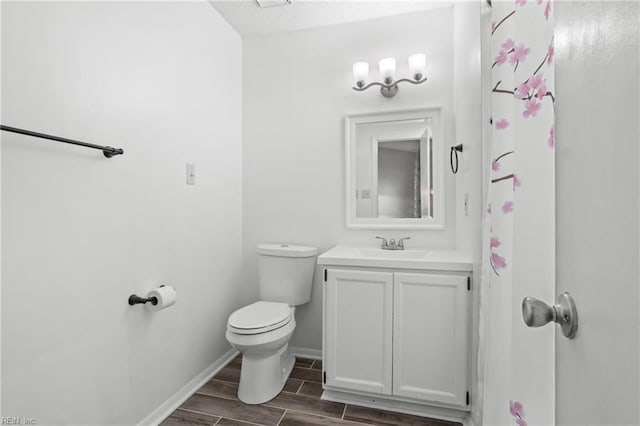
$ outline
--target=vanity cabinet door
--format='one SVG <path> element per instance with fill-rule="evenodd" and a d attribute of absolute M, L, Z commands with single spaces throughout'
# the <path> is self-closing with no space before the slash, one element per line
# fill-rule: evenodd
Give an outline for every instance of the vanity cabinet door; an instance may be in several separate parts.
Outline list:
<path fill-rule="evenodd" d="M 393 298 L 393 273 L 328 269 L 324 293 L 324 340 L 324 367 L 326 375 L 326 386 L 389 395 L 392 389 L 392 320 Z"/>
<path fill-rule="evenodd" d="M 461 406 L 466 406 L 468 386 L 468 339 L 469 304 L 468 277 L 464 275 L 443 275 L 420 273 L 394 273 L 394 332 L 393 355 L 393 395 Z"/>

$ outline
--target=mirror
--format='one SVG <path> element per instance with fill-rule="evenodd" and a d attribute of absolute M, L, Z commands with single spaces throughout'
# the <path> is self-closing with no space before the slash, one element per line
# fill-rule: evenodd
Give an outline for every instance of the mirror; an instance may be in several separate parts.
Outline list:
<path fill-rule="evenodd" d="M 371 228 L 444 229 L 444 190 L 440 150 L 443 145 L 440 124 L 441 112 L 439 108 L 409 110 L 381 113 L 350 115 L 346 116 L 346 186 L 347 228 Z"/>

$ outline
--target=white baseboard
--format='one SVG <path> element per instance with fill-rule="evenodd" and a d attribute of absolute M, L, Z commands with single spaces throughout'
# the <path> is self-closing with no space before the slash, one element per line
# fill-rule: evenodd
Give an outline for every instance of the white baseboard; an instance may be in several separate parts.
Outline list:
<path fill-rule="evenodd" d="M 150 414 L 139 422 L 139 426 L 158 425 L 179 407 L 185 401 L 207 382 L 231 361 L 239 352 L 233 348 L 230 350 L 191 380 Z"/>
<path fill-rule="evenodd" d="M 292 355 L 301 357 L 305 358 L 321 360 L 322 358 L 322 350 L 303 348 L 289 347 L 289 350 Z"/>

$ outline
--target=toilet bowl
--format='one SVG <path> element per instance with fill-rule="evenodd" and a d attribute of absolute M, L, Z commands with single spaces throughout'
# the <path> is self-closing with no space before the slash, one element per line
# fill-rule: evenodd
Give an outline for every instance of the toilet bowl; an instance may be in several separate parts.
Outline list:
<path fill-rule="evenodd" d="M 238 395 L 241 401 L 248 404 L 259 404 L 274 398 L 283 388 L 295 364 L 295 358 L 290 354 L 288 344 L 296 325 L 295 316 L 295 306 L 307 303 L 310 299 L 317 248 L 282 244 L 260 244 L 258 248 L 259 260 L 259 272 L 260 300 L 237 310 L 230 315 L 227 326 L 226 337 L 230 344 L 242 354 L 242 363 Z"/>
<path fill-rule="evenodd" d="M 295 308 L 290 307 L 286 304 L 260 301 L 234 312 L 229 319 L 226 335 L 227 339 L 243 356 L 238 394 L 239 399 L 248 404 L 258 404 L 268 401 L 280 393 L 292 370 L 296 359 L 288 352 L 288 343 L 296 325 L 294 315 Z"/>

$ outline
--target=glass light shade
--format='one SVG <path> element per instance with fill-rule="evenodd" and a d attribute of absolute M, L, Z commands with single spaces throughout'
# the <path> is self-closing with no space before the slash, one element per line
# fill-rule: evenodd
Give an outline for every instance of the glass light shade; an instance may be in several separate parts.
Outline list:
<path fill-rule="evenodd" d="M 393 78 L 394 74 L 396 70 L 396 62 L 394 58 L 385 58 L 379 61 L 379 70 L 381 75 L 383 79 Z"/>
<path fill-rule="evenodd" d="M 417 79 L 421 79 L 425 72 L 426 66 L 426 55 L 422 53 L 412 54 L 408 59 L 408 63 L 411 75 Z M 421 77 L 416 77 L 419 75 Z"/>
<path fill-rule="evenodd" d="M 369 69 L 369 64 L 366 62 L 357 62 L 353 64 L 353 73 L 354 79 L 356 83 L 361 82 L 365 83 L 368 77 Z"/>

